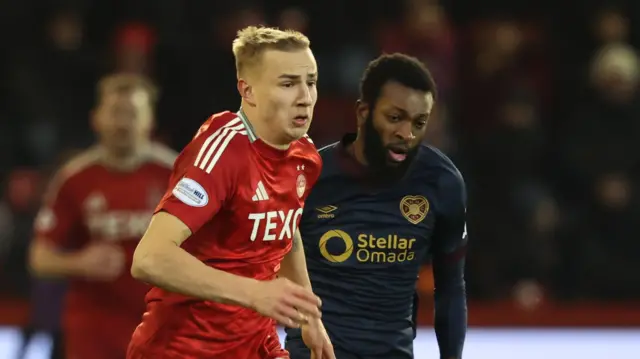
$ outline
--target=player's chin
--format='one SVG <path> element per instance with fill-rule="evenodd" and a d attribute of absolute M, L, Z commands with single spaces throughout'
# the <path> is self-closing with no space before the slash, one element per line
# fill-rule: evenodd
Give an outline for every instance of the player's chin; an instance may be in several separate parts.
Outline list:
<path fill-rule="evenodd" d="M 394 170 L 401 167 L 404 163 L 405 162 L 399 162 L 391 159 L 387 159 L 386 164 L 386 166 L 390 169 L 394 169 Z"/>
<path fill-rule="evenodd" d="M 134 152 L 135 146 L 131 141 L 114 141 L 110 143 L 107 146 L 110 151 L 119 155 L 128 155 Z"/>
<path fill-rule="evenodd" d="M 302 126 L 291 126 L 287 129 L 287 133 L 290 138 L 294 141 L 299 139 L 306 135 L 308 131 L 310 123 L 310 121 L 306 121 L 308 122 Z"/>

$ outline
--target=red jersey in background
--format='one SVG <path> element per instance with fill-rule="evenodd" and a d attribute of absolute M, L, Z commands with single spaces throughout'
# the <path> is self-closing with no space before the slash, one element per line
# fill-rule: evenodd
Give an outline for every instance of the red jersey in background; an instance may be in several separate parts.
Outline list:
<path fill-rule="evenodd" d="M 67 352 L 70 359 L 105 359 L 124 358 L 130 337 L 144 312 L 144 296 L 150 287 L 131 278 L 129 269 L 135 247 L 145 231 L 155 208 L 161 197 L 168 182 L 175 157 L 173 152 L 158 145 L 153 145 L 145 156 L 128 170 L 111 169 L 105 162 L 102 152 L 99 148 L 90 149 L 68 162 L 54 177 L 45 196 L 45 201 L 35 221 L 36 238 L 47 241 L 61 251 L 78 250 L 93 242 L 104 241 L 120 246 L 125 253 L 126 263 L 124 272 L 114 281 L 105 281 L 71 278 L 64 305 L 63 320 Z"/>

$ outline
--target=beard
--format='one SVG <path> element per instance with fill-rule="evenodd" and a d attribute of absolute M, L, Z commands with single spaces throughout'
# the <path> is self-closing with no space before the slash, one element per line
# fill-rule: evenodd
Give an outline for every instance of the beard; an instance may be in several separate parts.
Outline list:
<path fill-rule="evenodd" d="M 372 113 L 369 113 L 364 125 L 364 154 L 372 174 L 384 182 L 392 182 L 401 179 L 406 173 L 418 153 L 419 145 L 409 149 L 409 144 L 401 140 L 385 145 L 379 133 L 374 127 L 373 122 Z M 401 162 L 396 162 L 392 161 L 389 155 L 389 150 L 395 148 L 401 148 L 406 150 L 406 158 Z"/>

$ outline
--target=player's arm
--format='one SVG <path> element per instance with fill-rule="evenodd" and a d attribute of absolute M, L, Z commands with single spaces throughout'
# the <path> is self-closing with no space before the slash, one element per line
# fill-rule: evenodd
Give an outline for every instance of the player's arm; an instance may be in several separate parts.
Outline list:
<path fill-rule="evenodd" d="M 67 180 L 61 180 L 62 175 L 57 175 L 48 188 L 43 205 L 38 214 L 34 223 L 35 238 L 31 242 L 28 259 L 29 268 L 36 276 L 51 277 L 75 277 L 80 276 L 97 279 L 110 279 L 121 273 L 123 268 L 123 259 L 122 254 L 118 249 L 108 245 L 91 245 L 87 246 L 79 241 L 83 237 L 78 235 L 79 224 L 82 220 L 79 208 L 73 198 L 72 188 Z"/>
<path fill-rule="evenodd" d="M 441 208 L 436 221 L 433 256 L 433 271 L 435 287 L 435 317 L 434 326 L 439 346 L 441 359 L 457 359 L 461 358 L 466 333 L 467 319 L 467 312 L 464 273 L 465 256 L 467 243 L 466 222 L 466 194 L 464 182 L 460 174 L 456 172 L 456 176 L 450 176 L 441 183 Z"/>
<path fill-rule="evenodd" d="M 49 243 L 49 240 L 45 238 L 35 238 L 30 246 L 29 257 L 29 267 L 32 273 L 37 276 L 46 277 L 58 277 L 77 276 L 81 275 L 81 271 L 78 265 L 78 253 L 74 252 L 69 253 L 60 251 L 56 247 Z"/>
<path fill-rule="evenodd" d="M 319 315 L 317 298 L 310 292 L 304 292 L 285 283 L 269 283 L 231 274 L 208 266 L 179 246 L 192 235 L 192 231 L 183 220 L 166 211 L 161 211 L 154 215 L 146 232 L 135 250 L 131 272 L 133 277 L 169 291 L 205 300 L 238 305 L 250 308 L 271 317 L 288 326 L 297 326 L 298 314 L 294 308 L 304 308 L 305 312 L 314 315 Z"/>
<path fill-rule="evenodd" d="M 290 251 L 283 259 L 281 263 L 281 267 L 279 272 L 279 276 L 286 278 L 306 288 L 311 289 L 311 284 L 308 273 L 305 254 L 301 236 L 299 230 L 296 230 L 293 237 L 292 247 Z"/>
<path fill-rule="evenodd" d="M 31 242 L 28 261 L 31 271 L 38 276 L 66 276 L 79 274 L 79 269 L 77 265 L 77 253 L 60 251 L 59 248 L 68 243 L 74 228 L 74 223 L 78 223 L 78 214 L 72 199 L 69 186 L 57 175 L 52 181 L 46 193 L 44 202 L 34 222 L 34 229 L 35 237 Z"/>
<path fill-rule="evenodd" d="M 135 250 L 131 272 L 135 278 L 141 280 L 170 291 L 205 300 L 248 306 L 252 305 L 249 301 L 257 283 L 254 279 L 242 277 L 212 268 L 207 265 L 181 248 L 181 244 L 191 236 L 191 230 L 181 219 L 165 211 L 161 211 L 154 215 L 146 232 Z"/>

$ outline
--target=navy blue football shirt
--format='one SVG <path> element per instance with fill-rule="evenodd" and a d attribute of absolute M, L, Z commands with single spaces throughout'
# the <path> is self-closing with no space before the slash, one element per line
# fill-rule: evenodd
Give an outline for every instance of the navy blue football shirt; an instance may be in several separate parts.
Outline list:
<path fill-rule="evenodd" d="M 415 329 L 414 297 L 419 270 L 428 255 L 433 255 L 436 290 L 436 332 L 441 351 L 452 357 L 460 355 L 466 329 L 466 302 L 464 290 L 463 265 L 466 236 L 465 216 L 466 198 L 464 182 L 458 170 L 446 156 L 430 146 L 422 145 L 404 177 L 392 185 L 382 186 L 370 185 L 376 182 L 346 151 L 345 145 L 353 141 L 355 135 L 347 135 L 343 141 L 319 150 L 324 162 L 322 174 L 306 202 L 299 228 L 302 236 L 309 274 L 314 291 L 322 300 L 323 321 L 337 353 L 354 358 L 412 358 Z M 300 340 L 300 330 L 288 329 L 287 345 L 293 359 L 307 355 L 295 353 L 295 342 Z"/>

